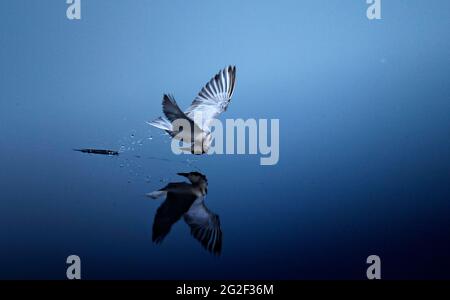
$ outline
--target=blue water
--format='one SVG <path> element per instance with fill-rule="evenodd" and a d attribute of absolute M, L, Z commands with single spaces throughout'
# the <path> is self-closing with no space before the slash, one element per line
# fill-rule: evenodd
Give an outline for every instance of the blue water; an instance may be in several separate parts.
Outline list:
<path fill-rule="evenodd" d="M 450 3 L 446 1 L 382 1 L 382 20 L 369 21 L 366 17 L 367 1 L 256 1 L 107 0 L 82 1 L 82 20 L 68 21 L 65 0 L 34 0 L 0 1 L 0 279 L 66 279 L 67 255 L 80 255 L 83 279 L 365 279 L 368 255 L 380 255 L 383 278 L 450 278 L 450 81 Z M 276 166 L 259 166 L 259 155 L 174 156 L 168 138 L 144 123 L 161 115 L 161 94 L 172 91 L 181 107 L 186 108 L 209 78 L 228 64 L 237 65 L 237 82 L 233 101 L 222 118 L 280 118 L 280 160 Z M 223 233 L 223 250 L 219 257 L 210 254 L 191 236 L 187 225 L 180 219 L 160 246 L 151 242 L 153 218 L 162 200 L 146 199 L 145 194 L 182 179 L 175 173 L 197 171 L 206 175 L 209 183 L 206 205 L 219 216 Z M 74 152 L 74 148 L 122 149 L 120 156 L 112 157 Z"/>

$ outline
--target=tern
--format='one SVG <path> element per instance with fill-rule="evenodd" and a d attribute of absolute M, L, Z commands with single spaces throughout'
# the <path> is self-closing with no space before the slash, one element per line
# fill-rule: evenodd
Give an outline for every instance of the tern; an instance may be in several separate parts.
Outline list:
<path fill-rule="evenodd" d="M 170 231 L 173 224 L 174 224 L 183 217 L 186 224 L 190 227 L 192 236 L 198 240 L 205 249 L 216 255 L 220 255 L 222 247 L 222 234 L 219 216 L 208 209 L 204 203 L 207 192 L 208 183 L 206 176 L 198 172 L 192 172 L 188 173 L 178 173 L 178 175 L 186 177 L 191 182 L 172 182 L 163 188 L 159 190 L 147 194 L 147 196 L 153 199 L 157 199 L 161 197 L 167 197 L 158 209 L 154 218 L 152 240 L 157 244 L 161 243 Z"/>
<path fill-rule="evenodd" d="M 207 153 L 212 143 L 211 130 L 211 126 L 212 120 L 222 113 L 226 111 L 234 92 L 236 77 L 236 66 L 230 66 L 220 71 L 204 86 L 187 110 L 183 112 L 179 107 L 173 95 L 164 94 L 162 103 L 163 111 L 165 117 L 159 117 L 148 124 L 163 130 L 173 138 L 189 143 L 191 147 L 185 148 L 181 148 L 182 150 L 189 151 L 193 154 L 203 154 Z M 183 130 L 182 126 L 172 126 L 175 120 L 185 120 L 190 126 L 190 130 Z"/>

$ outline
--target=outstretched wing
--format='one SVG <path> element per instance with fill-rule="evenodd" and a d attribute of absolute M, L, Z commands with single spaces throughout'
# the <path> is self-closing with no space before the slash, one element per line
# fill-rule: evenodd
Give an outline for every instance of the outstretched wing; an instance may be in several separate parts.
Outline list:
<path fill-rule="evenodd" d="M 222 233 L 220 225 L 220 221 L 219 216 L 213 213 L 202 203 L 194 203 L 189 210 L 184 216 L 185 222 L 189 225 L 191 229 L 191 233 L 201 244 L 204 248 L 216 255 L 220 255 L 222 248 Z"/>
<path fill-rule="evenodd" d="M 189 119 L 185 114 L 179 107 L 174 98 L 173 95 L 168 94 L 164 94 L 162 104 L 163 108 L 163 112 L 164 114 L 170 122 L 173 122 L 178 119 Z"/>
<path fill-rule="evenodd" d="M 218 73 L 204 86 L 189 108 L 187 109 L 186 114 L 189 118 L 200 124 L 200 127 L 204 130 L 208 130 L 212 119 L 216 117 L 227 109 L 234 91 L 236 75 L 236 66 L 229 66 Z M 198 116 L 201 116 L 201 122 L 197 122 Z"/>
<path fill-rule="evenodd" d="M 163 110 L 164 114 L 168 120 L 172 123 L 176 120 L 181 119 L 187 120 L 190 124 L 191 130 L 196 130 L 197 132 L 201 132 L 201 128 L 198 127 L 191 118 L 184 113 L 179 107 L 174 98 L 173 95 L 171 95 L 165 94 L 162 102 Z"/>
<path fill-rule="evenodd" d="M 173 224 L 174 224 L 188 211 L 192 204 L 197 198 L 194 194 L 186 193 L 182 192 L 183 188 L 188 184 L 184 183 L 170 183 L 167 187 L 160 190 L 162 192 L 169 189 L 174 189 L 179 188 L 181 192 L 177 193 L 172 191 L 167 192 L 167 198 L 161 205 L 158 209 L 156 214 L 154 218 L 152 240 L 156 243 L 161 243 L 165 237 L 170 231 Z"/>

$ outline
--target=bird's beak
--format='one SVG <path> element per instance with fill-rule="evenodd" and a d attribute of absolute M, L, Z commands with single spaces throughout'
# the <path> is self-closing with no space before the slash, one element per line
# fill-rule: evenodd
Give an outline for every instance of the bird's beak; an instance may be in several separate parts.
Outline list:
<path fill-rule="evenodd" d="M 176 173 L 181 176 L 188 177 L 189 175 L 189 173 Z"/>

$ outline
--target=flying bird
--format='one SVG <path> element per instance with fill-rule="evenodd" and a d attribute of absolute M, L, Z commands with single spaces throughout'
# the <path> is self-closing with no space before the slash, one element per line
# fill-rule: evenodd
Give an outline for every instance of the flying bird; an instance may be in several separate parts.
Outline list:
<path fill-rule="evenodd" d="M 161 189 L 148 194 L 146 196 L 156 199 L 165 196 L 165 200 L 158 209 L 154 218 L 152 238 L 153 242 L 157 243 L 161 243 L 170 231 L 173 224 L 174 224 L 183 217 L 185 222 L 190 228 L 192 236 L 198 240 L 205 249 L 216 255 L 220 255 L 222 247 L 222 234 L 219 216 L 210 211 L 205 205 L 204 202 L 207 192 L 208 185 L 206 176 L 198 172 L 191 172 L 189 173 L 178 173 L 178 175 L 186 177 L 191 182 L 173 182 Z"/>
<path fill-rule="evenodd" d="M 160 117 L 148 124 L 163 130 L 173 138 L 177 139 L 190 144 L 189 148 L 180 148 L 185 151 L 189 151 L 193 154 L 203 154 L 207 153 L 211 145 L 212 140 L 211 133 L 211 123 L 217 116 L 226 111 L 234 92 L 236 76 L 236 66 L 229 66 L 215 75 L 202 89 L 187 110 L 183 112 L 177 104 L 173 95 L 164 94 L 162 104 L 164 117 Z M 183 129 L 183 126 L 173 126 L 176 120 L 182 120 L 189 124 L 190 130 Z"/>

